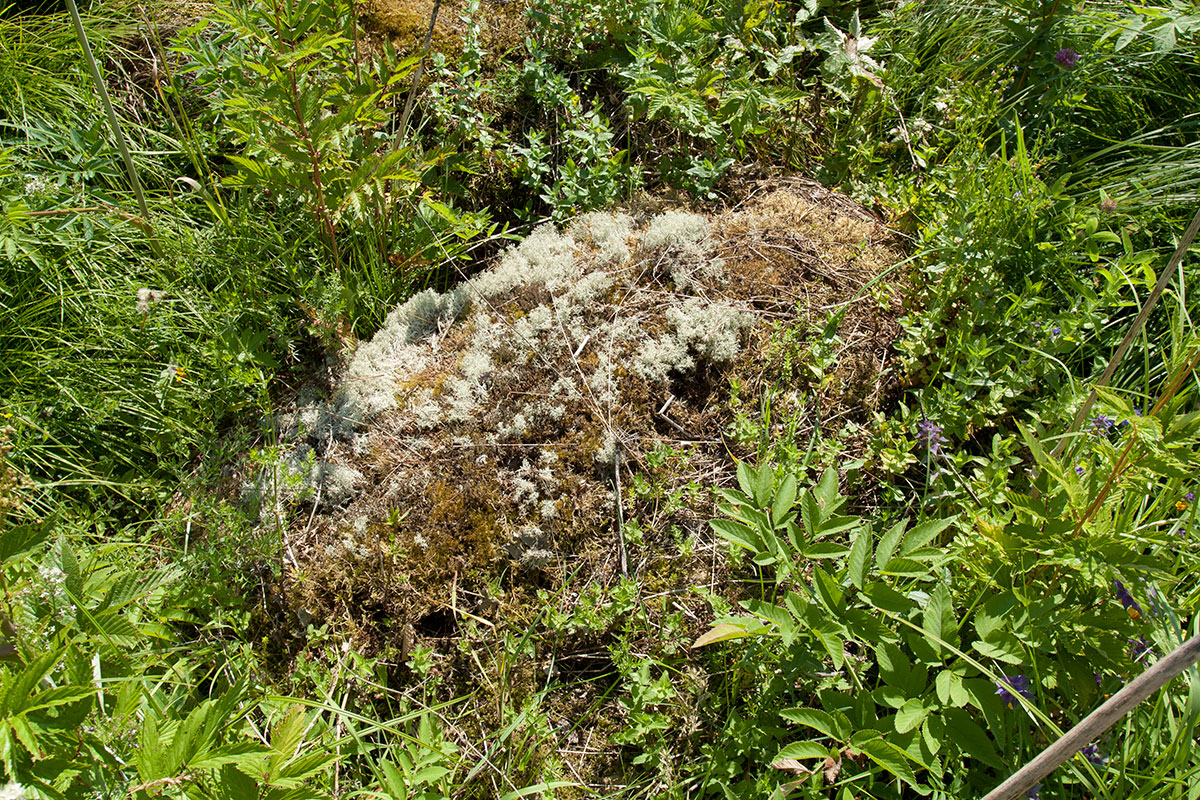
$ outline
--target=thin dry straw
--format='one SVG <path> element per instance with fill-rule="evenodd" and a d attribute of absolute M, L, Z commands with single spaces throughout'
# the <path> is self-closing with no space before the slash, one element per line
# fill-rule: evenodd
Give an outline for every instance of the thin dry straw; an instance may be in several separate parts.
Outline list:
<path fill-rule="evenodd" d="M 1058 457 L 1067 445 L 1071 434 L 1079 429 L 1098 397 L 1098 388 L 1107 386 L 1120 363 L 1145 324 L 1161 296 L 1169 285 L 1192 242 L 1200 229 L 1200 209 L 1198 209 L 1182 238 L 1166 269 L 1160 275 L 1152 292 L 1110 361 L 1106 369 L 1077 413 L 1069 429 L 1051 453 L 1051 457 Z"/>
<path fill-rule="evenodd" d="M 1011 800 L 1022 795 L 1078 752 L 1109 729 L 1130 711 L 1200 659 L 1200 636 L 1195 636 L 1182 644 L 1172 652 L 1145 671 L 994 790 L 985 796 L 982 800 Z"/>

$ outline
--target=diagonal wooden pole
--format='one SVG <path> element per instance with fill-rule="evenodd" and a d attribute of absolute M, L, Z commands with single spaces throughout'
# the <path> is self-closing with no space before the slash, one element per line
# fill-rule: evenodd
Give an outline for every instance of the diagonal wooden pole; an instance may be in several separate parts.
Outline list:
<path fill-rule="evenodd" d="M 1108 364 L 1106 369 L 1077 413 L 1070 427 L 1051 453 L 1051 457 L 1058 457 L 1067 446 L 1071 433 L 1078 431 L 1098 397 L 1097 388 L 1107 386 L 1116 370 L 1145 324 L 1160 298 L 1172 281 L 1188 249 L 1200 229 L 1200 209 L 1198 209 L 1180 241 L 1167 267 L 1160 275 L 1150 295 Z"/>
<path fill-rule="evenodd" d="M 1087 745 L 1108 730 L 1135 707 L 1200 660 L 1200 636 L 1194 636 L 1146 670 L 1003 783 L 985 796 L 982 800 L 1012 800 L 1021 796 Z"/>

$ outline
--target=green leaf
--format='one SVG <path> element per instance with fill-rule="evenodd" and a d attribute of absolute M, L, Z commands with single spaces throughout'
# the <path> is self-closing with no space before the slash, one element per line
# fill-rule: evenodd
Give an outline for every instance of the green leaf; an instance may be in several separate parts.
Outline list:
<path fill-rule="evenodd" d="M 913 604 L 911 600 L 893 589 L 883 582 L 873 582 L 864 587 L 863 592 L 870 601 L 876 608 L 898 614 L 907 614 L 912 608 Z"/>
<path fill-rule="evenodd" d="M 944 706 L 962 707 L 969 702 L 969 696 L 963 684 L 962 676 L 950 670 L 943 670 L 935 677 L 935 687 L 939 701 Z"/>
<path fill-rule="evenodd" d="M 830 749 L 815 742 L 807 741 L 791 742 L 780 750 L 772 761 L 775 762 L 786 759 L 793 759 L 798 760 L 802 759 L 815 758 L 823 759 L 831 755 Z"/>
<path fill-rule="evenodd" d="M 831 515 L 838 504 L 837 500 L 838 488 L 836 471 L 828 467 L 823 473 L 818 483 L 812 491 L 819 504 L 823 516 Z"/>
<path fill-rule="evenodd" d="M 880 738 L 860 742 L 856 747 L 882 768 L 917 790 L 922 789 L 909 762 L 911 758 L 904 750 Z"/>
<path fill-rule="evenodd" d="M 954 517 L 946 519 L 927 521 L 915 527 L 904 536 L 900 556 L 909 556 L 915 551 L 929 543 L 933 539 L 955 521 Z"/>
<path fill-rule="evenodd" d="M 765 509 L 769 504 L 771 497 L 771 493 L 774 481 L 774 471 L 770 464 L 764 463 L 758 467 L 754 491 L 752 495 L 756 508 L 761 509 Z"/>
<path fill-rule="evenodd" d="M 903 536 L 908 521 L 902 520 L 886 532 L 880 539 L 876 553 L 876 566 L 881 567 L 891 559 Z"/>
<path fill-rule="evenodd" d="M 759 552 L 764 549 L 762 540 L 755 531 L 747 525 L 730 520 L 719 519 L 710 521 L 710 526 L 725 540 L 752 552 Z"/>
<path fill-rule="evenodd" d="M 913 698 L 904 703 L 897 713 L 894 719 L 895 728 L 898 733 L 904 734 L 917 728 L 926 717 L 931 713 L 932 709 L 927 707 L 918 699 Z"/>
<path fill-rule="evenodd" d="M 801 500 L 801 516 L 804 527 L 809 539 L 815 538 L 820 533 L 821 515 L 817 502 L 811 493 L 806 493 Z"/>
<path fill-rule="evenodd" d="M 944 711 L 942 715 L 946 723 L 946 739 L 955 745 L 964 753 L 992 767 L 1002 768 L 1006 766 L 998 754 L 992 741 L 981 727 L 973 721 L 970 714 L 962 708 L 952 708 Z"/>
<path fill-rule="evenodd" d="M 844 593 L 831 576 L 819 567 L 813 566 L 813 582 L 816 592 L 824 607 L 826 612 L 837 617 L 844 610 L 845 600 Z"/>
<path fill-rule="evenodd" d="M 696 639 L 690 647 L 694 649 L 721 642 L 755 635 L 763 630 L 763 625 L 759 620 L 747 617 L 745 622 L 736 623 L 730 622 L 725 622 L 714 625 L 711 629 Z"/>
<path fill-rule="evenodd" d="M 830 714 L 822 710 L 800 707 L 781 710 L 780 715 L 786 720 L 812 728 L 840 743 L 844 741 L 849 732 L 843 729 Z"/>
<path fill-rule="evenodd" d="M 64 587 L 71 597 L 78 603 L 83 603 L 83 591 L 84 585 L 78 561 L 74 551 L 66 537 L 62 536 L 59 540 L 59 545 L 62 571 L 65 575 Z"/>
<path fill-rule="evenodd" d="M 737 470 L 737 479 L 742 493 L 748 498 L 753 498 L 757 481 L 757 475 L 755 471 L 748 463 L 743 461 L 738 463 Z"/>
<path fill-rule="evenodd" d="M 972 648 L 985 657 L 997 659 L 1006 663 L 1019 665 L 1025 662 L 1024 651 L 1021 643 L 1014 634 L 1001 630 L 997 630 L 992 632 L 986 640 L 977 640 L 972 643 Z"/>
<path fill-rule="evenodd" d="M 863 589 L 871 554 L 871 549 L 873 533 L 869 526 L 863 526 L 855 538 L 851 549 L 847 566 L 847 577 L 851 584 L 860 590 Z"/>
<path fill-rule="evenodd" d="M 794 504 L 797 491 L 797 484 L 795 476 L 789 472 L 785 475 L 777 492 L 772 506 L 771 519 L 777 528 L 784 523 L 786 516 Z"/>
<path fill-rule="evenodd" d="M 957 626 L 950 591 L 945 583 L 940 583 L 929 596 L 924 612 L 923 626 L 931 643 L 938 652 L 944 656 L 950 652 L 943 642 L 951 646 L 957 646 L 958 642 Z"/>
<path fill-rule="evenodd" d="M 844 545 L 833 542 L 818 542 L 804 548 L 803 552 L 806 557 L 812 559 L 818 559 L 839 558 L 845 555 L 848 549 Z"/>

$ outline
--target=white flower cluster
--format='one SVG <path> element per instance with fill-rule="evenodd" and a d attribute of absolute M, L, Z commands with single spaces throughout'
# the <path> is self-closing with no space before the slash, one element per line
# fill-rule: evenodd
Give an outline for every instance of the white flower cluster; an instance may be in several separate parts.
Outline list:
<path fill-rule="evenodd" d="M 26 796 L 25 788 L 20 784 L 16 782 L 11 782 L 0 788 L 0 800 L 25 800 Z"/>

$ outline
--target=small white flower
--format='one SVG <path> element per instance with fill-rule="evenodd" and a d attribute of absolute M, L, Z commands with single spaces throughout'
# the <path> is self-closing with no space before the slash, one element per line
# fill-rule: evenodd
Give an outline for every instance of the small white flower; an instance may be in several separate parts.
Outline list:
<path fill-rule="evenodd" d="M 148 314 L 151 306 L 162 300 L 166 296 L 164 292 L 143 287 L 137 290 L 137 312 L 143 315 Z"/>
<path fill-rule="evenodd" d="M 22 785 L 16 782 L 11 782 L 0 789 L 0 800 L 25 800 L 26 796 L 25 789 Z"/>
<path fill-rule="evenodd" d="M 50 182 L 44 176 L 36 175 L 28 175 L 24 189 L 24 194 L 31 197 L 43 195 L 50 189 Z M 0 796 L 0 800 L 3 800 L 3 796 Z"/>

